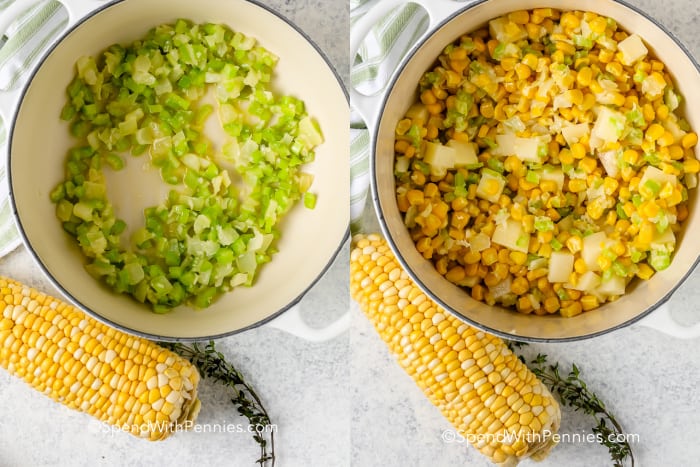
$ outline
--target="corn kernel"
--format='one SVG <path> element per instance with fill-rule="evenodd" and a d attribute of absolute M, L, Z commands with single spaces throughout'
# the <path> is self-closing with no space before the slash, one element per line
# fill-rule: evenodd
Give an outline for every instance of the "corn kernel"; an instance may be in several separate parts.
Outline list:
<path fill-rule="evenodd" d="M 675 138 L 671 132 L 667 130 L 662 134 L 662 135 L 657 141 L 658 146 L 666 147 L 671 145 L 675 142 Z"/>
<path fill-rule="evenodd" d="M 580 275 L 581 275 L 588 271 L 588 268 L 585 262 L 582 258 L 577 258 L 574 263 L 574 270 Z"/>
<path fill-rule="evenodd" d="M 424 90 L 421 94 L 420 98 L 422 103 L 428 105 L 435 104 L 437 101 L 435 95 L 431 89 Z"/>
<path fill-rule="evenodd" d="M 571 29 L 575 29 L 580 26 L 580 21 L 574 12 L 566 12 L 561 15 L 560 19 L 560 23 L 564 28 Z"/>
<path fill-rule="evenodd" d="M 583 169 L 586 173 L 591 174 L 597 167 L 597 161 L 594 159 L 589 157 L 585 157 L 580 160 L 578 165 L 579 169 Z M 580 143 L 574 143 L 574 147 L 581 145 Z"/>
<path fill-rule="evenodd" d="M 533 70 L 537 69 L 537 56 L 532 53 L 528 53 L 522 58 L 521 63 L 526 66 L 531 69 L 529 70 Z"/>
<path fill-rule="evenodd" d="M 661 125 L 657 123 L 652 123 L 654 124 L 649 125 L 645 134 L 645 138 L 651 141 L 656 141 L 664 135 L 665 129 Z"/>
<path fill-rule="evenodd" d="M 664 104 L 660 104 L 656 109 L 656 117 L 660 120 L 666 120 L 668 117 L 670 112 L 669 107 Z"/>
<path fill-rule="evenodd" d="M 654 275 L 654 271 L 650 266 L 645 263 L 640 263 L 637 265 L 638 269 L 636 275 L 640 278 L 644 280 L 648 280 Z"/>
<path fill-rule="evenodd" d="M 510 260 L 515 264 L 518 265 L 522 265 L 526 263 L 527 261 L 527 254 L 524 253 L 519 251 L 510 251 L 509 256 Z"/>
<path fill-rule="evenodd" d="M 568 182 L 568 187 L 569 191 L 576 193 L 582 192 L 587 190 L 587 186 L 585 180 L 579 179 L 570 179 Z"/>
<path fill-rule="evenodd" d="M 523 295 L 529 291 L 530 285 L 527 279 L 523 277 L 516 277 L 511 283 L 511 292 L 517 295 Z"/>
<path fill-rule="evenodd" d="M 582 249 L 583 243 L 581 237 L 577 235 L 573 235 L 567 239 L 566 244 L 567 247 L 572 254 L 579 253 Z"/>
<path fill-rule="evenodd" d="M 592 295 L 585 295 L 580 298 L 580 300 L 581 306 L 584 311 L 588 311 L 597 308 L 599 305 L 598 298 Z"/>
<path fill-rule="evenodd" d="M 698 173 L 700 170 L 700 163 L 697 159 L 691 158 L 693 159 L 687 159 L 683 161 L 683 171 L 686 173 L 692 173 L 690 174 Z"/>
<path fill-rule="evenodd" d="M 582 307 L 580 303 L 579 302 L 575 302 L 570 305 L 566 307 L 561 309 L 560 312 L 561 315 L 567 317 L 572 317 L 577 315 L 581 313 L 582 311 Z"/>
<path fill-rule="evenodd" d="M 684 135 L 681 140 L 681 144 L 684 149 L 689 149 L 697 145 L 698 141 L 698 137 L 696 133 L 692 132 L 691 132 Z"/>
<path fill-rule="evenodd" d="M 587 87 L 591 85 L 593 76 L 592 68 L 585 66 L 579 70 L 576 79 L 579 86 L 583 87 Z"/>
<path fill-rule="evenodd" d="M 574 159 L 573 154 L 572 154 L 570 149 L 566 148 L 563 148 L 559 153 L 559 159 L 562 164 L 568 165 L 572 165 L 574 161 Z"/>
<path fill-rule="evenodd" d="M 598 16 L 588 23 L 592 31 L 598 34 L 603 34 L 607 27 L 607 20 L 602 16 Z"/>
<path fill-rule="evenodd" d="M 622 65 L 618 62 L 611 62 L 607 64 L 606 63 L 605 70 L 616 78 L 620 78 L 621 77 L 623 73 L 623 69 Z"/>
<path fill-rule="evenodd" d="M 530 67 L 525 64 L 521 62 L 521 63 L 516 64 L 514 68 L 519 80 L 527 80 L 531 75 L 532 71 Z"/>

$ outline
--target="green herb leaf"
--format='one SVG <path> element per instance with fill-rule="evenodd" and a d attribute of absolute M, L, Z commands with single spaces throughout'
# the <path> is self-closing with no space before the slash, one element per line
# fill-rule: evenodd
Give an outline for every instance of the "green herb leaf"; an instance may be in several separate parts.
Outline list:
<path fill-rule="evenodd" d="M 227 361 L 222 353 L 216 350 L 214 342 L 212 340 L 202 348 L 197 342 L 189 346 L 179 343 L 157 343 L 175 352 L 187 359 L 198 369 L 201 375 L 225 386 L 232 392 L 231 400 L 239 414 L 247 418 L 251 426 L 255 428 L 253 436 L 260 449 L 260 458 L 255 462 L 262 467 L 274 467 L 275 463 L 274 438 L 274 431 L 267 412 L 260 399 L 250 384 L 246 382 L 242 374 L 231 364 Z"/>

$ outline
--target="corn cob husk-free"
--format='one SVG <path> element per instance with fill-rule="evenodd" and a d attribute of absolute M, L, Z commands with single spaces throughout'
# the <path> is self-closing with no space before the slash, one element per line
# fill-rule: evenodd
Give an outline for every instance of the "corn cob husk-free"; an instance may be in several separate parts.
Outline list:
<path fill-rule="evenodd" d="M 359 236 L 354 237 L 354 247 L 351 253 L 350 292 L 405 371 L 411 376 L 429 399 L 466 439 L 496 464 L 514 465 L 527 456 L 537 460 L 544 458 L 555 444 L 551 435 L 558 430 L 561 418 L 559 405 L 544 384 L 512 353 L 501 339 L 468 326 L 435 304 L 414 284 L 395 258 L 385 241 L 379 235 Z"/>
<path fill-rule="evenodd" d="M 163 439 L 178 429 L 187 428 L 196 417 L 201 403 L 197 398 L 197 388 L 200 376 L 197 370 L 188 360 L 147 340 L 122 333 L 87 316 L 73 306 L 9 279 L 0 278 L 0 366 L 23 379 L 34 388 L 70 408 L 80 410 L 122 430 L 150 440 Z"/>

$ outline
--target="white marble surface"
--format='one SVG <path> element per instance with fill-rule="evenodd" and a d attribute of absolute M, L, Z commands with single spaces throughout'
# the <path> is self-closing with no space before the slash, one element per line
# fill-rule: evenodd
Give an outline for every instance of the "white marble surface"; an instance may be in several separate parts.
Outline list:
<path fill-rule="evenodd" d="M 276 450 L 279 466 L 349 465 L 350 400 L 347 332 L 332 341 L 312 344 L 270 327 L 262 327 L 217 341 L 217 347 L 251 382 L 263 400 L 273 423 L 277 425 Z M 68 409 L 29 388 L 23 381 L 0 369 L 0 467 L 85 466 L 253 466 L 258 456 L 257 446 L 248 433 L 179 433 L 162 442 L 151 443 L 124 433 L 104 433 L 90 416 Z M 300 1 L 269 0 L 263 1 L 297 24 L 323 49 L 343 78 L 348 75 L 348 4 L 343 0 L 306 0 Z M 327 324 L 348 310 L 348 249 L 346 245 L 328 272 L 301 302 L 302 312 L 311 326 Z M 228 424 L 247 424 L 246 419 L 238 416 L 225 391 L 205 380 L 200 386 L 201 412 L 197 422 L 205 429 L 225 428 Z M 47 292 L 55 292 L 45 280 L 24 249 L 20 248 L 0 261 L 0 274 L 15 278 Z"/>
<path fill-rule="evenodd" d="M 678 340 L 646 328 L 633 326 L 603 336 L 575 343 L 557 344 L 531 344 L 527 350 L 529 354 L 545 353 L 568 368 L 573 361 L 579 366 L 591 388 L 605 401 L 629 433 L 638 434 L 640 441 L 632 445 L 638 466 L 700 466 L 700 445 L 696 441 L 700 431 L 700 394 L 697 389 L 700 382 L 699 340 Z M 395 362 L 357 307 L 353 305 L 353 322 L 350 339 L 352 465 L 393 467 L 460 466 L 486 467 L 490 465 L 476 450 L 462 444 L 444 442 L 440 436 L 451 427 L 437 409 L 427 404 L 419 389 Z M 627 0 L 658 20 L 679 38 L 696 58 L 700 57 L 700 38 L 697 34 L 700 12 L 696 2 L 689 0 L 673 0 L 662 2 L 650 0 Z M 606 449 L 597 444 L 561 443 L 544 462 L 524 461 L 523 466 L 599 467 L 612 465 Z M 700 321 L 700 270 L 696 270 L 669 302 L 679 323 L 690 324 Z M 589 417 L 564 408 L 561 433 L 591 433 L 592 424 Z"/>

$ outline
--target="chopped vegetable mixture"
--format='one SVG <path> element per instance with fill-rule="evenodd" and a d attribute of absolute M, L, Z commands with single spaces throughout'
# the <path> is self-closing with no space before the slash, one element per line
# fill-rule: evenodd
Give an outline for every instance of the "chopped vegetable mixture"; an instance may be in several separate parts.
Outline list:
<path fill-rule="evenodd" d="M 208 306 L 218 295 L 237 286 L 251 286 L 261 265 L 270 261 L 276 250 L 280 219 L 301 199 L 307 208 L 314 208 L 316 195 L 308 191 L 314 177 L 301 169 L 314 159 L 314 148 L 324 140 L 316 122 L 307 113 L 302 100 L 272 91 L 271 81 L 278 58 L 251 38 L 218 24 L 196 24 L 183 20 L 153 28 L 144 38 L 126 46 L 113 45 L 97 57 L 81 57 L 77 62 L 77 74 L 67 89 L 68 99 L 60 118 L 70 122 L 70 132 L 79 141 L 67 154 L 65 178 L 50 194 L 63 228 L 76 239 L 87 259 L 86 269 L 116 291 L 152 305 L 154 312 L 164 312 L 185 302 L 199 308 Z M 115 216 L 115 209 L 108 199 L 104 170 L 121 170 L 131 157 L 146 157 L 171 187 L 166 200 L 145 210 L 143 226 L 133 226 L 129 241 L 122 239 L 128 226 Z M 203 131 L 206 120 L 216 111 L 227 137 L 221 151 L 216 151 Z M 210 91 L 216 95 L 216 105 L 204 103 L 202 98 Z"/>
<path fill-rule="evenodd" d="M 695 188 L 700 165 L 694 153 L 698 138 L 681 115 L 682 99 L 663 63 L 651 55 L 640 36 L 623 31 L 614 20 L 589 12 L 542 9 L 515 12 L 489 21 L 488 26 L 459 38 L 443 50 L 434 67 L 424 74 L 419 85 L 419 99 L 396 126 L 395 165 L 397 204 L 419 252 L 448 280 L 469 290 L 473 299 L 514 308 L 523 313 L 577 315 L 620 297 L 633 277 L 648 279 L 669 266 L 676 243 L 676 236 L 688 214 L 688 190 Z"/>

